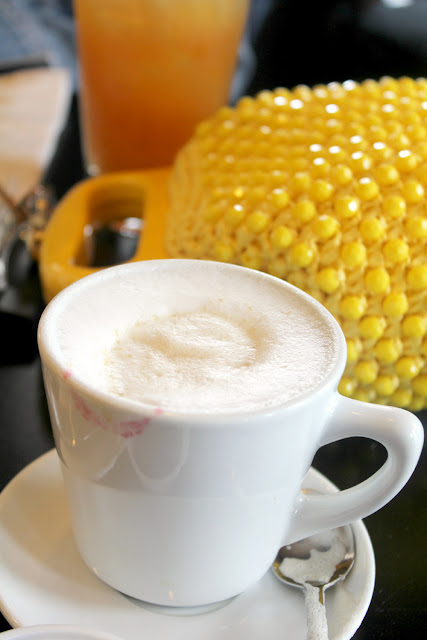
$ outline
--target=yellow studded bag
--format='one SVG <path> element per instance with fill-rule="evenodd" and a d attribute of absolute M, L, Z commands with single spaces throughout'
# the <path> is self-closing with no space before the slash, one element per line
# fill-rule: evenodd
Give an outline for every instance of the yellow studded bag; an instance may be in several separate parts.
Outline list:
<path fill-rule="evenodd" d="M 198 128 L 192 140 L 178 153 L 170 185 L 170 205 L 167 218 L 166 247 L 169 256 L 209 259 L 231 262 L 268 272 L 298 286 L 322 302 L 339 321 L 348 342 L 348 364 L 340 385 L 340 392 L 353 398 L 419 410 L 427 406 L 427 225 L 426 202 L 427 178 L 427 80 L 385 78 L 377 81 L 335 83 L 310 89 L 304 86 L 259 93 L 255 98 L 243 97 L 235 108 L 224 108 Z"/>

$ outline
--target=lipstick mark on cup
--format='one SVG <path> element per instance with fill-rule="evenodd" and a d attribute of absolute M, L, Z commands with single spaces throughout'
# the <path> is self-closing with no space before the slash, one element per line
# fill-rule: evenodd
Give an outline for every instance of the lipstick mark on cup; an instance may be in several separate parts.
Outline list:
<path fill-rule="evenodd" d="M 106 431 L 110 431 L 119 435 L 125 438 L 130 438 L 135 436 L 141 434 L 151 421 L 151 418 L 147 416 L 133 420 L 127 420 L 116 423 L 110 423 L 100 417 L 97 412 L 90 408 L 83 398 L 74 391 L 72 395 L 75 407 L 78 412 L 83 419 L 101 428 Z"/>
<path fill-rule="evenodd" d="M 137 420 L 125 421 L 119 422 L 119 432 L 123 437 L 128 438 L 137 435 L 141 434 L 151 421 L 149 417 L 145 417 Z"/>
<path fill-rule="evenodd" d="M 72 374 L 72 373 L 71 369 L 65 369 L 63 372 L 63 377 L 65 380 L 70 378 Z"/>
<path fill-rule="evenodd" d="M 106 424 L 87 404 L 77 393 L 73 392 L 72 394 L 74 403 L 77 410 L 80 414 L 86 421 L 91 422 L 104 429 L 108 428 Z"/>

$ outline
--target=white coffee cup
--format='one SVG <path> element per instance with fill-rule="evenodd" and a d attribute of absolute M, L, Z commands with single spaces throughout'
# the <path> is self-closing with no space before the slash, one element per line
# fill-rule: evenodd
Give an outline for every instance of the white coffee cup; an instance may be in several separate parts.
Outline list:
<path fill-rule="evenodd" d="M 272 562 L 279 547 L 323 529 L 336 527 L 367 516 L 389 502 L 407 482 L 417 463 L 423 443 L 423 427 L 417 418 L 407 411 L 359 402 L 338 395 L 337 387 L 346 363 L 346 341 L 335 319 L 320 303 L 291 285 L 260 272 L 222 263 L 186 260 L 161 260 L 126 264 L 99 271 L 68 286 L 50 302 L 41 319 L 38 337 L 51 420 L 68 496 L 74 533 L 81 556 L 92 571 L 111 586 L 136 598 L 160 605 L 195 606 L 221 601 L 244 591 L 262 577 Z M 147 400 L 120 396 L 110 390 L 104 368 L 115 344 L 134 324 L 155 321 L 155 328 L 170 316 L 207 308 L 219 304 L 226 320 L 234 314 L 248 327 L 251 320 L 263 322 L 278 311 L 272 324 L 280 329 L 267 353 L 275 355 L 276 342 L 283 351 L 284 385 L 279 370 L 257 369 L 262 395 L 244 363 L 219 394 L 219 405 L 203 410 L 203 393 L 199 404 L 172 405 L 161 396 Z M 317 450 L 323 445 L 352 436 L 371 438 L 386 446 L 388 457 L 381 469 L 359 485 L 329 496 L 303 495 L 299 488 Z M 242 389 L 243 402 L 228 406 Z M 187 387 L 183 390 L 184 401 L 192 397 Z M 223 365 L 215 346 L 213 359 Z M 291 340 L 300 330 L 305 339 Z M 198 388 L 197 374 L 189 383 Z"/>

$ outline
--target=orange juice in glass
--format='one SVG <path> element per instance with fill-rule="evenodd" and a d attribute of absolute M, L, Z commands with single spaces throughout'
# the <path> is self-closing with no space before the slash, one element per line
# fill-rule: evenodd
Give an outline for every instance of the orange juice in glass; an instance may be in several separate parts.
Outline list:
<path fill-rule="evenodd" d="M 190 137 L 196 124 L 226 103 L 236 62 L 238 47 L 245 24 L 249 0 L 74 0 L 80 68 L 80 106 L 83 147 L 87 171 L 90 175 L 119 170 L 128 170 L 167 165 L 171 163 L 177 151 Z"/>

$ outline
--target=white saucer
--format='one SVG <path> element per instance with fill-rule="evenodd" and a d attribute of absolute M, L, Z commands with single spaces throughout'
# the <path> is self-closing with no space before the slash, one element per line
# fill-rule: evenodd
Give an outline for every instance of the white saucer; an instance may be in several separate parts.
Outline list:
<path fill-rule="evenodd" d="M 190 615 L 165 614 L 163 608 L 148 605 L 123 595 L 105 584 L 89 571 L 77 552 L 72 535 L 69 514 L 56 452 L 50 451 L 30 464 L 13 479 L 0 495 L 0 608 L 12 627 L 47 624 L 66 624 L 83 626 L 117 635 L 126 640 L 138 638 L 161 640 L 209 640 L 214 637 L 223 640 L 274 640 L 286 636 L 287 640 L 305 640 L 306 632 L 303 592 L 279 583 L 270 571 L 251 589 L 215 609 Z M 370 538 L 362 521 L 353 524 L 357 553 L 355 565 L 347 579 L 327 592 L 326 597 L 330 640 L 347 640 L 353 636 L 364 618 L 372 597 L 375 577 L 375 561 Z M 334 486 L 314 469 L 310 469 L 303 486 L 327 493 L 335 490 Z"/>
<path fill-rule="evenodd" d="M 121 640 L 118 636 L 114 636 L 100 631 L 90 629 L 86 627 L 79 627 L 68 625 L 37 625 L 33 626 L 16 628 L 0 633 L 1 640 Z"/>

